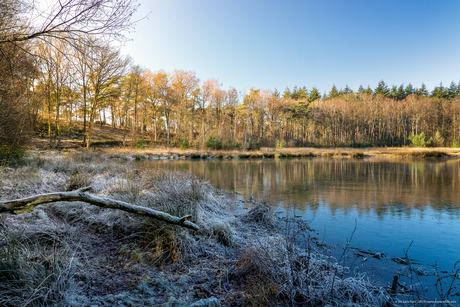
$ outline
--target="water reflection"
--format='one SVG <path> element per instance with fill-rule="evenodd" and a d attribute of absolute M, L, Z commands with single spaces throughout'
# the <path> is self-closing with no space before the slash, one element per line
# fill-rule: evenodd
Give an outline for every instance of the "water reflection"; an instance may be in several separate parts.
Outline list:
<path fill-rule="evenodd" d="M 209 181 L 218 187 L 227 190 L 240 192 L 248 196 L 271 199 L 286 204 L 294 205 L 296 209 L 302 211 L 306 209 L 313 210 L 318 207 L 318 203 L 327 203 L 333 215 L 337 209 L 363 211 L 375 210 L 376 215 L 383 216 L 390 215 L 394 216 L 407 215 L 413 209 L 423 212 L 427 206 L 437 211 L 449 212 L 453 216 L 458 216 L 460 197 L 460 164 L 458 160 L 432 161 L 392 160 L 378 159 L 361 160 L 316 159 L 268 160 L 220 161 L 177 161 L 153 162 L 159 166 L 174 169 L 187 170 Z"/>
<path fill-rule="evenodd" d="M 353 247 L 361 249 L 387 253 L 389 257 L 404 257 L 403 251 L 414 241 L 411 247 L 411 257 L 424 264 L 432 266 L 436 260 L 438 265 L 446 270 L 450 270 L 455 262 L 460 259 L 458 248 L 460 244 L 460 160 L 424 160 L 371 158 L 362 160 L 344 159 L 304 159 L 260 160 L 167 161 L 145 162 L 149 167 L 159 167 L 178 170 L 187 170 L 209 181 L 214 185 L 224 190 L 242 192 L 244 197 L 268 198 L 280 204 L 294 209 L 308 220 L 313 219 L 312 225 L 328 243 L 345 244 L 353 231 L 356 220 L 358 227 L 353 238 Z"/>

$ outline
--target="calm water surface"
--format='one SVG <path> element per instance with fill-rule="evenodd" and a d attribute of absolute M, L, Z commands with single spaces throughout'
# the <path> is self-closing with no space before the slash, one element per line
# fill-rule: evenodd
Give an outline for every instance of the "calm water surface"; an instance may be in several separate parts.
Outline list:
<path fill-rule="evenodd" d="M 269 198 L 284 207 L 294 209 L 296 213 L 311 221 L 311 225 L 317 232 L 318 238 L 331 245 L 345 245 L 357 224 L 350 246 L 359 250 L 385 253 L 388 259 L 396 257 L 404 257 L 404 251 L 412 243 L 408 254 L 415 264 L 430 268 L 436 264 L 444 271 L 450 271 L 456 261 L 460 260 L 460 160 L 429 160 L 368 158 L 363 160 L 322 158 L 303 159 L 263 160 L 220 160 L 194 161 L 190 160 L 147 162 L 167 169 L 187 170 L 207 180 L 220 189 L 242 193 L 241 197 Z M 392 275 L 397 267 L 390 261 L 386 263 L 388 272 Z"/>

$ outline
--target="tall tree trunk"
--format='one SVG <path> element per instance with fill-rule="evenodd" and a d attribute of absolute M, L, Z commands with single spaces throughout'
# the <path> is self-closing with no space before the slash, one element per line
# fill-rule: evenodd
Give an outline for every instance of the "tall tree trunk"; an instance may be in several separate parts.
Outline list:
<path fill-rule="evenodd" d="M 85 83 L 85 78 L 83 78 L 83 121 L 83 142 L 84 146 L 87 146 L 88 133 L 87 130 L 87 91 Z"/>

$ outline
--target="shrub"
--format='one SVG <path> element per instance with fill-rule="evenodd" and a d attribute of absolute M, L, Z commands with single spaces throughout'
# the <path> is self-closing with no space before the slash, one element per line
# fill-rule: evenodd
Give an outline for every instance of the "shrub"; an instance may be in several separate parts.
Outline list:
<path fill-rule="evenodd" d="M 211 133 L 207 139 L 206 140 L 205 144 L 208 149 L 211 149 L 218 150 L 222 149 L 222 140 L 218 138 Z"/>
<path fill-rule="evenodd" d="M 276 140 L 275 145 L 276 148 L 281 148 L 279 149 L 286 148 L 287 146 L 287 144 L 285 140 L 284 139 L 280 141 L 278 140 Z"/>
<path fill-rule="evenodd" d="M 136 143 L 136 144 L 135 148 L 138 149 L 144 149 L 144 143 L 142 139 L 139 139 Z"/>
<path fill-rule="evenodd" d="M 363 148 L 372 147 L 372 144 L 370 143 L 355 143 L 350 147 L 357 148 Z"/>
<path fill-rule="evenodd" d="M 432 143 L 433 139 L 433 138 L 428 139 L 430 140 L 426 140 L 426 137 L 424 133 L 423 132 L 421 133 L 416 135 L 415 136 L 413 132 L 409 137 L 409 139 L 414 147 L 426 147 L 430 145 Z"/>
<path fill-rule="evenodd" d="M 222 144 L 222 148 L 225 150 L 240 149 L 242 148 L 242 143 L 238 141 L 229 140 L 225 140 Z"/>
<path fill-rule="evenodd" d="M 13 142 L 11 143 L 0 144 L 0 163 L 9 163 L 14 161 L 18 162 L 20 160 L 24 157 L 25 151 L 21 144 Z"/>
<path fill-rule="evenodd" d="M 460 148 L 460 145 L 458 141 L 455 141 L 453 142 L 451 147 L 454 148 Z"/>
<path fill-rule="evenodd" d="M 172 148 L 177 147 L 177 144 L 175 140 L 170 140 L 170 142 L 169 147 Z"/>
<path fill-rule="evenodd" d="M 392 146 L 399 147 L 403 145 L 404 143 L 402 139 L 400 138 L 395 138 L 393 141 Z"/>
<path fill-rule="evenodd" d="M 189 147 L 189 143 L 187 138 L 183 138 L 180 143 L 180 149 L 183 150 L 187 150 Z"/>
<path fill-rule="evenodd" d="M 437 147 L 443 147 L 445 143 L 445 139 L 440 135 L 442 134 L 438 131 L 437 131 L 433 140 L 433 145 Z"/>
<path fill-rule="evenodd" d="M 285 139 L 281 140 L 279 149 L 280 148 L 286 148 L 287 146 L 287 144 L 285 140 L 283 140 Z"/>
<path fill-rule="evenodd" d="M 249 141 L 247 145 L 247 150 L 259 150 L 261 146 L 260 147 L 260 143 L 256 140 L 252 139 L 251 141 L 250 139 L 250 143 Z"/>
<path fill-rule="evenodd" d="M 383 139 L 379 139 L 377 143 L 377 146 L 382 147 L 388 146 L 390 145 L 388 141 Z"/>

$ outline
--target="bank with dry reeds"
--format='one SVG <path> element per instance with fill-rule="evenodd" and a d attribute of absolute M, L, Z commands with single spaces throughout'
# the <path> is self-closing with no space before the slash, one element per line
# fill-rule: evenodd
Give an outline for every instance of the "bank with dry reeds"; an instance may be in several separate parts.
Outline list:
<path fill-rule="evenodd" d="M 363 148 L 286 148 L 282 149 L 268 148 L 262 148 L 259 150 L 250 151 L 244 150 L 201 150 L 193 149 L 181 150 L 177 148 L 153 148 L 137 149 L 117 147 L 111 148 L 100 148 L 99 150 L 112 156 L 126 159 L 143 160 L 182 159 L 278 159 L 301 158 L 353 158 L 376 157 L 397 157 L 420 158 L 456 158 L 460 157 L 460 149 L 456 148 L 425 148 L 403 147 Z"/>

